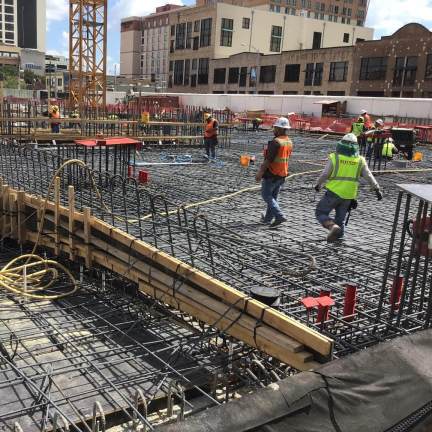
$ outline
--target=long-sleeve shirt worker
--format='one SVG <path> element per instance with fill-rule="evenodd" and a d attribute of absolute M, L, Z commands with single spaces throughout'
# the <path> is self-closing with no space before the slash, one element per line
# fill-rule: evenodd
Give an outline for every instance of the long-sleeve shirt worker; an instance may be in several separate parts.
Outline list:
<path fill-rule="evenodd" d="M 370 185 L 373 190 L 379 189 L 379 185 L 370 170 L 367 164 L 364 164 L 361 171 L 361 175 Z M 323 171 L 318 179 L 317 183 L 320 187 L 327 182 L 328 179 L 330 178 L 333 171 L 333 165 L 331 160 L 328 160 L 326 165 Z"/>

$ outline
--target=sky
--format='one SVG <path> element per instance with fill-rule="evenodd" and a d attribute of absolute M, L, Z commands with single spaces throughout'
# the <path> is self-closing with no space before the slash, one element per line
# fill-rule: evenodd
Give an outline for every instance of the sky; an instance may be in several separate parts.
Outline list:
<path fill-rule="evenodd" d="M 432 0 L 371 0 L 366 25 L 375 28 L 375 38 L 378 39 L 382 36 L 391 34 L 400 27 L 410 22 L 418 22 L 432 30 Z M 108 40 L 107 44 L 108 56 L 107 60 L 108 74 L 113 74 L 116 69 L 119 74 L 120 40 L 120 19 L 131 15 L 142 16 L 155 11 L 156 7 L 161 6 L 167 3 L 189 5 L 194 4 L 195 0 L 108 0 Z M 47 53 L 68 56 L 68 0 L 47 0 Z"/>

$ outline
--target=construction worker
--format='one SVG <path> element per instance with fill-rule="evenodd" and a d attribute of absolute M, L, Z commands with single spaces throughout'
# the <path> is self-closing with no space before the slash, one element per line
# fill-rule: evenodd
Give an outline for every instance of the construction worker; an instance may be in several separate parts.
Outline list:
<path fill-rule="evenodd" d="M 60 116 L 59 107 L 55 105 L 53 107 L 52 105 L 51 111 L 49 115 L 50 118 L 55 119 L 60 119 Z M 60 123 L 52 122 L 51 125 L 51 129 L 52 133 L 60 133 Z"/>
<path fill-rule="evenodd" d="M 364 118 L 365 128 L 368 129 L 372 127 L 372 123 L 371 119 L 369 115 L 365 109 L 362 109 L 361 112 L 361 116 Z"/>
<path fill-rule="evenodd" d="M 336 152 L 329 155 L 329 160 L 321 175 L 317 181 L 315 189 L 318 193 L 324 183 L 327 190 L 325 194 L 318 204 L 316 210 L 316 218 L 329 232 L 327 238 L 327 242 L 333 242 L 343 238 L 344 234 L 345 222 L 346 214 L 356 202 L 360 177 L 365 178 L 375 192 L 379 202 L 383 197 L 379 186 L 369 169 L 364 158 L 359 155 L 359 150 L 356 136 L 351 133 L 344 136 L 341 141 L 337 144 Z M 335 210 L 335 218 L 330 217 L 330 213 Z"/>
<path fill-rule="evenodd" d="M 261 118 L 257 117 L 256 118 L 252 120 L 253 131 L 258 131 L 263 121 Z"/>
<path fill-rule="evenodd" d="M 350 132 L 354 134 L 357 138 L 365 132 L 364 118 L 361 116 L 360 115 L 356 121 L 357 122 L 352 123 Z"/>
<path fill-rule="evenodd" d="M 203 115 L 205 119 L 204 132 L 204 141 L 207 159 L 215 159 L 216 155 L 215 149 L 218 142 L 218 129 L 219 125 L 217 120 L 213 118 L 211 114 L 207 113 Z"/>
<path fill-rule="evenodd" d="M 262 215 L 261 222 L 273 229 L 283 223 L 287 220 L 281 210 L 277 201 L 280 190 L 285 181 L 285 179 L 288 175 L 288 161 L 292 153 L 293 145 L 290 139 L 287 135 L 287 130 L 291 128 L 288 118 L 282 117 L 277 119 L 273 126 L 273 129 L 275 138 L 269 142 L 264 151 L 264 155 L 265 159 L 256 176 L 256 182 L 262 182 L 261 191 L 262 197 L 267 205 L 266 214 Z"/>
<path fill-rule="evenodd" d="M 370 157 L 372 155 L 374 140 L 379 137 L 382 133 L 384 129 L 384 121 L 381 119 L 377 119 L 374 123 L 374 127 L 370 129 L 365 132 L 365 136 L 367 145 L 366 157 Z"/>
<path fill-rule="evenodd" d="M 384 143 L 383 145 L 382 154 L 383 158 L 390 160 L 393 158 L 394 154 L 398 154 L 398 150 L 392 138 L 387 138 Z"/>

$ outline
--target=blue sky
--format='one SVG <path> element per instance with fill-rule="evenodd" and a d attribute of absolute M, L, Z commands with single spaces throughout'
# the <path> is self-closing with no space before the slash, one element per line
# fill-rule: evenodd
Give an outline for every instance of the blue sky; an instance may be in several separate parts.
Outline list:
<path fill-rule="evenodd" d="M 390 34 L 406 23 L 413 22 L 418 22 L 432 30 L 432 0 L 371 0 L 367 21 L 367 25 L 376 29 L 375 38 Z M 156 7 L 168 3 L 191 5 L 196 0 L 108 0 L 108 74 L 114 74 L 114 65 L 119 63 L 120 23 L 121 18 L 133 15 L 141 16 L 153 12 Z M 47 0 L 47 52 L 68 56 L 68 0 Z M 117 74 L 120 68 L 117 67 Z"/>

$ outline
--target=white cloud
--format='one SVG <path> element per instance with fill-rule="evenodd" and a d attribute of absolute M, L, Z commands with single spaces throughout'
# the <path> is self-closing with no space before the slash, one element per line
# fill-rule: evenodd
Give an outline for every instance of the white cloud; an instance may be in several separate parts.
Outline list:
<path fill-rule="evenodd" d="M 62 21 L 67 19 L 69 11 L 68 0 L 47 0 L 46 9 L 46 16 L 48 25 L 52 21 Z"/>
<path fill-rule="evenodd" d="M 411 22 L 417 22 L 425 25 L 429 28 L 432 21 L 432 0 L 371 0 L 366 25 L 369 27 L 374 27 L 376 31 L 376 37 L 382 35 L 389 35 L 393 33 L 398 29 L 404 25 Z"/>

